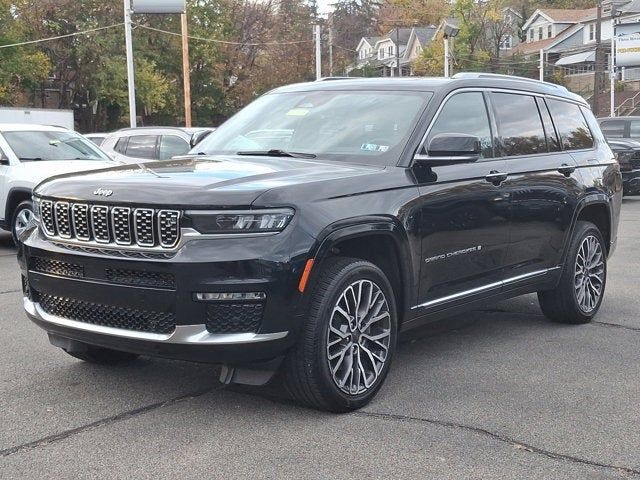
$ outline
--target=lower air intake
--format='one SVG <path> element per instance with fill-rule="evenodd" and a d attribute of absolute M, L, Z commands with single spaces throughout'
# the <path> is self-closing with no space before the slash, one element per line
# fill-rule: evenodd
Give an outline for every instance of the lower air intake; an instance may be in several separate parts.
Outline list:
<path fill-rule="evenodd" d="M 212 304 L 207 306 L 206 321 L 206 327 L 209 332 L 214 333 L 254 333 L 258 331 L 262 319 L 264 307 L 264 303 L 222 303 Z"/>
<path fill-rule="evenodd" d="M 166 334 L 175 331 L 176 321 L 174 313 L 144 310 L 100 304 L 40 293 L 38 295 L 40 306 L 46 313 L 75 321 L 96 325 L 134 331 Z"/>

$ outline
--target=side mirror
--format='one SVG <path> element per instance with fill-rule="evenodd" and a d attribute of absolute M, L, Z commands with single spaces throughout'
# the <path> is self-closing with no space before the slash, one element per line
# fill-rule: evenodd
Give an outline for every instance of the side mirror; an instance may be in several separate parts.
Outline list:
<path fill-rule="evenodd" d="M 445 165 L 457 163 L 468 163 L 478 161 L 481 151 L 481 143 L 479 138 L 475 136 L 459 133 L 452 134 L 444 133 L 436 135 L 432 138 L 427 147 L 427 154 L 417 155 L 416 160 L 422 164 L 435 165 Z"/>

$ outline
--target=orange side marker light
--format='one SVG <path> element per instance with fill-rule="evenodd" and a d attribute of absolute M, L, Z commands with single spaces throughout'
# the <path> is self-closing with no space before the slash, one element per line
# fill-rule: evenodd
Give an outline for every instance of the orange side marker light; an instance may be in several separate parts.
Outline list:
<path fill-rule="evenodd" d="M 305 289 L 314 263 L 314 259 L 308 259 L 306 263 L 301 277 L 299 283 L 298 289 L 300 293 L 303 293 Z"/>

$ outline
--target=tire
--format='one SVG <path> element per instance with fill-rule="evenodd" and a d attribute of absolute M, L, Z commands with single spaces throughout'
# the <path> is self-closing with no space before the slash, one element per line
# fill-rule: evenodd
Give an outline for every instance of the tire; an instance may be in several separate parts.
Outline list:
<path fill-rule="evenodd" d="M 13 240 L 16 245 L 19 243 L 19 236 L 26 227 L 33 215 L 33 205 L 31 201 L 22 201 L 16 208 L 13 213 L 11 221 L 11 232 Z"/>
<path fill-rule="evenodd" d="M 565 265 L 558 286 L 553 290 L 538 292 L 539 303 L 544 314 L 554 322 L 572 324 L 583 324 L 591 321 L 600 307 L 605 292 L 607 268 L 607 263 L 605 243 L 601 233 L 594 224 L 584 221 L 578 221 L 570 244 Z M 588 262 L 586 269 L 588 277 L 579 272 L 584 269 L 583 265 L 585 254 Z"/>
<path fill-rule="evenodd" d="M 87 345 L 87 349 L 83 351 L 64 351 L 73 357 L 90 363 L 102 365 L 117 365 L 131 362 L 137 359 L 139 355 L 134 353 L 124 352 L 96 346 Z"/>
<path fill-rule="evenodd" d="M 385 380 L 394 354 L 397 334 L 397 311 L 392 288 L 384 273 L 372 263 L 357 259 L 336 257 L 327 260 L 319 273 L 312 289 L 305 323 L 301 328 L 297 343 L 288 354 L 283 365 L 283 376 L 286 389 L 295 400 L 313 408 L 334 412 L 346 412 L 362 408 L 376 395 Z M 356 305 L 360 305 L 360 319 L 357 314 L 349 319 L 339 312 L 338 308 L 349 313 L 358 312 Z M 349 369 L 350 360 L 361 358 L 356 369 Z M 359 304 L 355 295 L 359 292 L 361 300 Z"/>

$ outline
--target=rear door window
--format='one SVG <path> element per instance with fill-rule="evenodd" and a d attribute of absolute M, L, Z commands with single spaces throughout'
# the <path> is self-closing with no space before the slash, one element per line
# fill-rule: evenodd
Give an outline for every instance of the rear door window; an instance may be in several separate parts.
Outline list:
<path fill-rule="evenodd" d="M 604 121 L 600 123 L 601 129 L 604 134 L 606 138 L 624 138 L 625 130 L 625 121 Z"/>
<path fill-rule="evenodd" d="M 631 121 L 629 126 L 630 128 L 629 137 L 632 138 L 640 138 L 640 121 Z"/>
<path fill-rule="evenodd" d="M 585 118 L 578 105 L 560 100 L 550 99 L 546 100 L 550 112 L 561 139 L 564 150 L 575 150 L 592 148 L 594 144 L 593 138 L 588 126 Z"/>
<path fill-rule="evenodd" d="M 186 141 L 179 137 L 174 135 L 163 135 L 161 138 L 159 159 L 162 160 L 169 159 L 175 156 L 179 155 L 183 155 L 189 152 L 190 148 L 189 144 Z"/>
<path fill-rule="evenodd" d="M 481 157 L 488 158 L 493 156 L 493 148 L 490 124 L 487 110 L 483 94 L 480 92 L 464 92 L 452 96 L 444 105 L 430 131 L 425 147 L 428 147 L 430 141 L 435 135 L 443 133 L 456 133 L 473 135 L 479 138 L 481 143 Z"/>
<path fill-rule="evenodd" d="M 136 136 L 130 136 L 127 145 L 125 155 L 130 157 L 148 159 L 156 159 L 156 146 L 158 137 L 154 135 L 138 135 Z"/>
<path fill-rule="evenodd" d="M 494 104 L 499 136 L 501 140 L 501 153 L 505 156 L 528 155 L 547 152 L 547 143 L 543 126 L 536 102 L 535 97 L 528 95 L 504 93 L 492 93 L 491 97 Z"/>
<path fill-rule="evenodd" d="M 126 148 L 129 137 L 122 137 L 117 140 L 113 150 L 124 155 L 126 151 Z"/>

